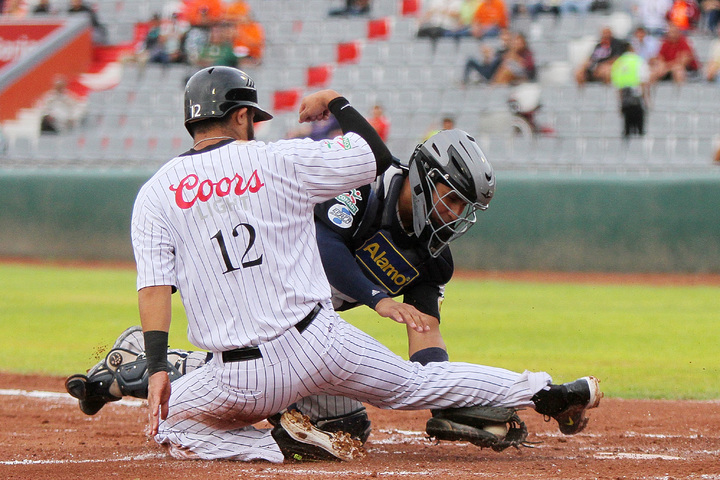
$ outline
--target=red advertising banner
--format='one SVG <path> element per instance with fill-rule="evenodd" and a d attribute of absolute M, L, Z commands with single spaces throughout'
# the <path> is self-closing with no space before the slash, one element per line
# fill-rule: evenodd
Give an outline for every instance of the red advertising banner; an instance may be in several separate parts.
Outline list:
<path fill-rule="evenodd" d="M 25 55 L 42 42 L 43 39 L 62 26 L 62 23 L 32 24 L 12 24 L 0 22 L 0 69 L 10 63 L 15 62 Z"/>

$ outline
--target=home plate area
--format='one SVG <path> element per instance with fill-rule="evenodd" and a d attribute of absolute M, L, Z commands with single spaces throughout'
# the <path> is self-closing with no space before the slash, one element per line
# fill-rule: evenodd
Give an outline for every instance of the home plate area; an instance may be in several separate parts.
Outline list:
<path fill-rule="evenodd" d="M 63 378 L 0 374 L 0 414 L 4 424 L 0 432 L 0 479 L 65 479 L 91 475 L 95 478 L 146 479 L 181 478 L 185 480 L 216 478 L 268 478 L 272 479 L 331 478 L 342 475 L 344 480 L 375 478 L 508 479 L 720 479 L 720 403 L 715 401 L 683 401 L 603 399 L 599 408 L 589 411 L 590 423 L 584 431 L 574 436 L 565 436 L 558 432 L 555 421 L 548 422 L 530 409 L 519 413 L 529 428 L 532 447 L 510 448 L 500 453 L 459 442 L 434 442 L 427 438 L 423 430 L 430 412 L 386 411 L 367 407 L 374 430 L 366 446 L 368 456 L 362 460 L 344 463 L 326 462 L 271 464 L 266 462 L 245 463 L 224 461 L 174 460 L 144 434 L 147 415 L 142 401 L 132 400 L 109 404 L 93 417 L 85 416 L 77 406 L 77 402 L 64 392 Z"/>

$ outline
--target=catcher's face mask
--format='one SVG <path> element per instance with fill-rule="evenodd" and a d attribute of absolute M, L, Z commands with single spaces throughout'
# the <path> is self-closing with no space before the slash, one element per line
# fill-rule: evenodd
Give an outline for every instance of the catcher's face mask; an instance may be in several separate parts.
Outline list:
<path fill-rule="evenodd" d="M 470 201 L 457 190 L 441 182 L 429 182 L 431 193 L 431 206 L 428 211 L 425 220 L 426 228 L 429 235 L 428 244 L 431 255 L 436 256 L 453 241 L 468 231 L 477 220 L 477 211 L 486 209 L 488 207 Z M 440 173 L 434 168 L 429 174 L 431 179 Z"/>
<path fill-rule="evenodd" d="M 495 179 L 493 170 L 483 153 L 473 138 L 463 131 L 455 129 L 439 132 L 417 147 L 409 163 L 409 178 L 413 203 L 413 231 L 420 241 L 425 242 L 431 257 L 437 257 L 447 247 L 449 243 L 463 235 L 477 220 L 477 210 L 486 210 L 495 190 Z"/>

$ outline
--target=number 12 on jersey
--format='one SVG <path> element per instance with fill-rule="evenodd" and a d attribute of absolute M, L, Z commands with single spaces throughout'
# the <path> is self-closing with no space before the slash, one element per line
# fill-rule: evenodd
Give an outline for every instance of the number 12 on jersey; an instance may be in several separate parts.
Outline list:
<path fill-rule="evenodd" d="M 217 240 L 221 256 L 226 268 L 226 270 L 222 273 L 226 274 L 239 269 L 252 267 L 262 264 L 263 260 L 263 255 L 261 254 L 258 258 L 251 260 L 247 260 L 248 253 L 255 243 L 256 235 L 254 227 L 252 225 L 245 223 L 240 223 L 233 228 L 232 232 L 232 236 L 236 238 L 240 236 L 237 228 L 242 227 L 247 231 L 249 236 L 245 250 L 241 258 L 241 266 L 239 267 L 234 266 L 228 252 L 224 236 L 222 230 L 219 230 L 211 239 Z"/>

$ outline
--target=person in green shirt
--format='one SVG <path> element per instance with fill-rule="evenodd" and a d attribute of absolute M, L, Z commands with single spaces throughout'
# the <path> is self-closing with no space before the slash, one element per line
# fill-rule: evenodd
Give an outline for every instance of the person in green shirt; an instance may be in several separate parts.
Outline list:
<path fill-rule="evenodd" d="M 200 50 L 197 62 L 198 66 L 202 67 L 217 66 L 237 67 L 240 58 L 234 50 L 233 36 L 235 31 L 232 25 L 221 25 L 212 26 L 207 44 Z"/>
<path fill-rule="evenodd" d="M 645 112 L 649 97 L 649 68 L 646 61 L 639 55 L 634 52 L 631 43 L 626 43 L 624 51 L 613 63 L 611 69 L 611 83 L 618 91 L 621 112 L 624 119 L 623 135 L 626 140 L 633 134 L 644 135 Z"/>

